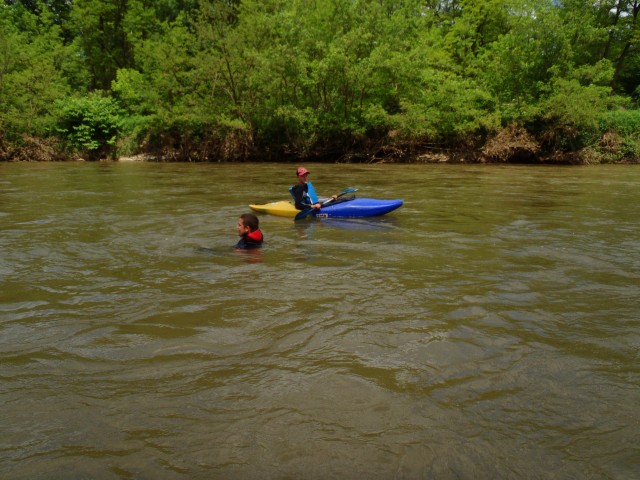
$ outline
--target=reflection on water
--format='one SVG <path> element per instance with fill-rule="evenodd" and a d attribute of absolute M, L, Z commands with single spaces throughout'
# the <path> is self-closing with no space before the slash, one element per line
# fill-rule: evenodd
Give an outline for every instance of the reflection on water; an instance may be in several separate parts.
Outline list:
<path fill-rule="evenodd" d="M 315 165 L 314 184 L 328 195 L 353 183 L 364 197 L 405 199 L 404 207 L 383 218 L 294 222 L 290 219 L 260 216 L 266 242 L 261 250 L 235 252 L 237 217 L 248 205 L 287 198 L 289 165 L 253 165 L 248 179 L 235 165 L 105 164 L 0 164 L 0 374 L 3 411 L 0 468 L 2 478 L 345 478 L 482 478 L 633 478 L 637 472 L 640 324 L 640 256 L 639 169 L 631 167 L 565 168 L 457 166 Z"/>

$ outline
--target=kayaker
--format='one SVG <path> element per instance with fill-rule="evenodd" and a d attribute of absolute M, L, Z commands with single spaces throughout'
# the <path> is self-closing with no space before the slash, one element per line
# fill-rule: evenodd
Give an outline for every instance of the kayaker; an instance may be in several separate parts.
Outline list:
<path fill-rule="evenodd" d="M 319 209 L 323 206 L 319 201 L 312 183 L 308 181 L 309 170 L 302 166 L 296 170 L 296 173 L 298 184 L 290 188 L 290 191 L 294 199 L 296 209 L 303 210 L 310 208 Z M 337 195 L 332 195 L 332 199 L 337 199 Z"/>
<path fill-rule="evenodd" d="M 260 248 L 262 245 L 264 237 L 259 228 L 259 221 L 257 217 L 251 213 L 241 214 L 238 220 L 237 228 L 238 234 L 241 238 L 236 245 L 235 248 L 244 250 Z"/>

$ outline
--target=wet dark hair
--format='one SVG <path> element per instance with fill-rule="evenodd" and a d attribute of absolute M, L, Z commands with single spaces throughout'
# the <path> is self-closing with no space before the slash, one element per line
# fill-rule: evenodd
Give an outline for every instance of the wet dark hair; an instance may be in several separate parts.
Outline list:
<path fill-rule="evenodd" d="M 249 213 L 245 213 L 240 216 L 240 220 L 241 218 L 243 222 L 243 225 L 249 227 L 249 228 L 251 232 L 256 231 L 259 227 L 259 219 L 253 214 Z"/>

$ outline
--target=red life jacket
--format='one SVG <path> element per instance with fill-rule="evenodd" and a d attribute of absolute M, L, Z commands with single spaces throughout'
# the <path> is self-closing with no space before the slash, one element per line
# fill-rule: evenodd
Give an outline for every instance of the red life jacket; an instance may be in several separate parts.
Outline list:
<path fill-rule="evenodd" d="M 247 234 L 247 239 L 257 243 L 259 243 L 263 241 L 263 235 L 262 233 L 259 229 L 254 231 Z"/>

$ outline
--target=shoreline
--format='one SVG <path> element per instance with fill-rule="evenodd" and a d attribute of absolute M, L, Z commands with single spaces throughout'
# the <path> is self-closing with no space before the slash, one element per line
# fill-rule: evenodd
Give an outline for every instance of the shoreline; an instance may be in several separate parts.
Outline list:
<path fill-rule="evenodd" d="M 212 155 L 203 155 L 196 150 L 163 150 L 155 153 L 147 152 L 118 156 L 93 157 L 57 149 L 48 143 L 44 149 L 41 143 L 34 142 L 20 148 L 0 149 L 0 162 L 67 162 L 71 161 L 88 162 L 153 163 L 258 163 L 266 162 L 293 163 L 374 164 L 490 164 L 521 165 L 561 165 L 640 164 L 640 158 L 630 158 L 618 155 L 610 151 L 598 151 L 592 148 L 585 148 L 574 151 L 542 153 L 537 146 L 514 143 L 494 144 L 486 144 L 479 148 L 416 147 L 412 145 L 398 146 L 390 145 L 370 150 L 346 151 L 330 154 L 319 154 L 296 155 L 290 153 L 256 152 L 245 152 L 245 155 L 224 155 L 219 157 Z"/>

